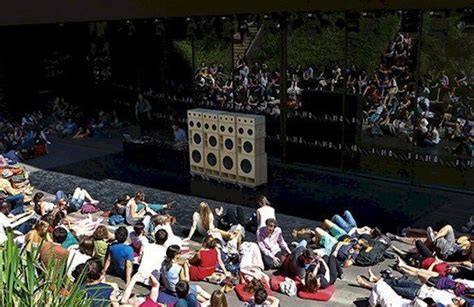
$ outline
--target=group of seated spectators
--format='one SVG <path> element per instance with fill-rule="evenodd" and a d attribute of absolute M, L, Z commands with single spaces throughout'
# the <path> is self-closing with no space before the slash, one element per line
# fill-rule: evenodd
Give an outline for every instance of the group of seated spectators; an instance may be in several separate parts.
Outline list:
<path fill-rule="evenodd" d="M 370 267 L 389 259 L 397 259 L 394 269 L 405 275 L 397 278 L 391 270 L 384 270 L 379 278 L 370 269 L 368 278 L 359 275 L 356 283 L 371 290 L 369 300 L 370 306 L 399 306 L 393 302 L 430 306 L 471 306 L 474 286 L 469 235 L 474 230 L 473 218 L 461 229 L 469 234 L 456 239 L 452 226 L 447 225 L 435 231 L 430 227 L 425 230 L 406 228 L 402 236 L 381 233 L 378 228 L 360 227 L 349 210 L 325 220 L 319 227 L 292 229 L 293 242 L 287 242 L 278 223 L 275 210 L 265 196 L 257 196 L 258 210 L 251 216 L 246 218 L 241 207 L 213 208 L 203 201 L 192 215 L 191 228 L 184 239 L 175 233 L 176 218 L 168 213 L 175 202 L 159 203 L 148 202 L 143 191 L 119 196 L 110 210 L 94 217 L 89 214 L 99 211 L 99 201 L 87 191 L 78 187 L 70 194 L 60 191 L 48 199 L 42 191 L 34 194 L 29 182 L 18 185 L 13 175 L 0 179 L 0 244 L 5 244 L 8 232 L 12 230 L 16 244 L 28 251 L 38 250 L 40 268 L 47 269 L 50 261 L 65 265 L 66 273 L 71 282 L 81 282 L 86 296 L 97 306 L 113 305 L 156 306 L 227 306 L 226 293 L 234 290 L 244 306 L 279 306 L 279 301 L 272 293 L 277 292 L 305 299 L 329 301 L 336 290 L 337 281 L 342 278 L 345 269 L 353 265 Z M 211 293 L 196 281 L 218 284 L 223 287 Z M 137 283 L 149 288 L 149 295 L 134 295 Z M 116 284 L 108 282 L 106 274 L 123 280 L 122 290 Z M 395 247 L 394 241 L 412 244 L 413 248 L 406 250 Z M 5 168 L 18 173 L 21 167 L 8 164 Z M 192 240 L 201 240 L 199 247 Z"/>
<path fill-rule="evenodd" d="M 25 113 L 19 120 L 15 120 L 6 117 L 0 116 L 0 154 L 3 155 L 3 158 L 11 162 L 16 163 L 24 159 L 40 155 L 46 154 L 47 150 L 47 145 L 51 143 L 48 139 L 49 129 L 44 124 L 45 122 L 43 113 L 40 110 L 29 113 Z"/>
<path fill-rule="evenodd" d="M 64 137 L 80 138 L 96 136 L 108 136 L 107 132 L 107 128 L 121 128 L 125 123 L 119 119 L 116 111 L 114 110 L 107 112 L 101 110 L 85 112 L 79 107 L 69 103 L 62 97 L 55 97 L 51 102 L 51 114 L 49 122 L 49 125 L 59 136 Z"/>

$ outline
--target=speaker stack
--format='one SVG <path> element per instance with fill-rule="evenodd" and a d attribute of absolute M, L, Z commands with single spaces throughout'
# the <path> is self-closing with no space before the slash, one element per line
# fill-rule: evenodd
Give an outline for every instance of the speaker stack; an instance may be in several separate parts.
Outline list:
<path fill-rule="evenodd" d="M 190 174 L 198 174 L 244 186 L 255 187 L 267 183 L 267 156 L 265 152 L 265 116 L 250 115 L 202 109 L 194 109 L 188 111 L 189 146 L 190 150 Z"/>
<path fill-rule="evenodd" d="M 237 179 L 239 184 L 249 186 L 258 186 L 267 182 L 267 155 L 265 152 L 265 139 L 266 135 L 265 126 L 265 117 L 258 115 L 243 115 L 241 114 L 236 116 L 237 136 L 237 160 L 238 166 Z"/>
<path fill-rule="evenodd" d="M 193 109 L 187 111 L 188 123 L 188 138 L 189 150 L 190 172 L 193 174 L 197 174 L 202 175 L 205 173 L 204 154 L 204 144 L 203 121 L 203 114 L 209 110 L 203 109 Z"/>

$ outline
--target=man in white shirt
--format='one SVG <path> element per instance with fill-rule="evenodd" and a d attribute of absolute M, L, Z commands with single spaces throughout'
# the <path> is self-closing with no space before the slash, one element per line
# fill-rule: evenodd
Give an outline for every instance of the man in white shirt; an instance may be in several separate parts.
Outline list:
<path fill-rule="evenodd" d="M 165 244 L 168 239 L 168 233 L 163 229 L 159 229 L 155 234 L 155 243 L 146 245 L 142 250 L 142 254 L 140 258 L 140 264 L 136 274 L 140 274 L 144 278 L 143 283 L 147 282 L 150 274 L 154 276 L 158 281 L 160 278 L 160 274 L 162 263 L 166 256 L 166 248 Z"/>
<path fill-rule="evenodd" d="M 30 224 L 25 223 L 34 216 L 34 212 L 25 212 L 21 214 L 14 216 L 9 216 L 10 210 L 10 203 L 3 202 L 0 206 L 0 245 L 4 243 L 7 240 L 6 231 L 7 228 L 16 229 L 16 235 L 26 234 L 31 228 Z"/>

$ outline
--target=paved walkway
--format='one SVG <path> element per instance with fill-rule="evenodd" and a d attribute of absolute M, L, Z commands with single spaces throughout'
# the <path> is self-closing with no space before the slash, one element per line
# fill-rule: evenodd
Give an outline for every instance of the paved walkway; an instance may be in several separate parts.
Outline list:
<path fill-rule="evenodd" d="M 99 199 L 104 210 L 110 207 L 114 200 L 124 192 L 133 193 L 139 189 L 144 189 L 149 202 L 159 202 L 176 201 L 177 203 L 170 213 L 176 216 L 178 221 L 175 233 L 184 237 L 186 231 L 190 226 L 193 212 L 197 209 L 200 201 L 206 201 L 214 208 L 221 206 L 225 208 L 233 207 L 238 205 L 226 202 L 220 202 L 161 190 L 137 185 L 113 179 L 107 179 L 97 180 L 53 171 L 47 169 L 53 169 L 62 164 L 75 163 L 102 156 L 106 156 L 120 151 L 119 143 L 115 140 L 111 140 L 111 144 L 101 141 L 89 142 L 85 140 L 74 141 L 68 140 L 62 140 L 52 148 L 51 155 L 27 162 L 26 166 L 31 172 L 30 178 L 33 185 L 38 189 L 52 194 L 61 189 L 67 192 L 71 192 L 78 186 L 87 189 L 93 197 Z M 353 285 L 358 274 L 366 274 L 367 270 L 358 266 L 346 269 L 342 280 L 338 280 L 336 284 L 337 291 L 331 301 L 326 303 L 302 300 L 292 297 L 276 294 L 281 301 L 281 306 L 317 306 L 321 305 L 330 306 L 347 306 L 352 305 L 365 306 L 369 292 Z M 292 229 L 296 227 L 314 227 L 318 225 L 318 221 L 278 214 L 277 219 L 286 239 L 290 242 L 290 234 Z M 241 306 L 234 292 L 227 295 L 230 306 Z M 247 218 L 255 211 L 251 203 L 241 207 Z M 391 263 L 387 261 L 374 268 L 374 272 L 378 272 L 388 267 Z M 108 178 L 106 166 L 97 168 L 96 172 L 103 172 L 99 178 Z M 202 287 L 211 292 L 218 287 L 210 284 L 200 283 Z M 138 287 L 137 293 L 146 293 L 146 289 Z M 254 240 L 256 235 L 249 234 L 247 239 Z M 112 278 L 116 282 L 123 287 L 123 282 Z M 353 212 L 356 217 L 364 211 Z M 328 216 L 320 216 L 321 221 Z M 316 209 L 308 207 L 308 211 Z M 103 163 L 107 163 L 106 159 Z"/>

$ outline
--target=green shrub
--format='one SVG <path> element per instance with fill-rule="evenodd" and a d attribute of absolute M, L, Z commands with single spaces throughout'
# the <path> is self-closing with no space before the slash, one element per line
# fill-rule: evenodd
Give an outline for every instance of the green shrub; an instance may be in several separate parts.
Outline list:
<path fill-rule="evenodd" d="M 20 251 L 13 239 L 13 235 L 10 230 L 7 234 L 8 239 L 0 249 L 0 306 L 6 307 L 71 306 L 91 306 L 91 299 L 84 299 L 85 292 L 80 286 L 80 282 L 83 278 L 83 275 L 77 283 L 71 284 L 66 273 L 65 262 L 59 263 L 50 262 L 47 266 L 45 270 L 38 270 L 38 252 L 31 252 L 24 250 Z M 68 293 L 66 296 L 62 290 L 68 288 Z"/>

